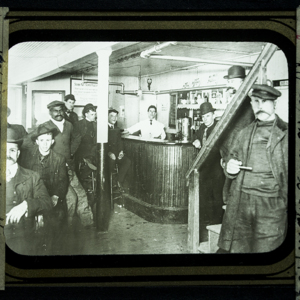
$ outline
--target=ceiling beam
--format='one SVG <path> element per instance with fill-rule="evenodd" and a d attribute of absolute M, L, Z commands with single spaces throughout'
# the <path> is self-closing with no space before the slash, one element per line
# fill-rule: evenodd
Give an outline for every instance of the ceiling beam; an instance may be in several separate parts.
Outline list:
<path fill-rule="evenodd" d="M 186 61 L 204 63 L 210 64 L 227 65 L 232 65 L 230 66 L 237 64 L 242 66 L 251 67 L 253 66 L 253 63 L 240 62 L 232 61 L 223 61 L 215 60 L 201 59 L 188 57 L 174 56 L 159 55 L 153 54 L 154 55 L 150 55 L 149 58 L 154 59 L 174 60 L 179 61 Z"/>

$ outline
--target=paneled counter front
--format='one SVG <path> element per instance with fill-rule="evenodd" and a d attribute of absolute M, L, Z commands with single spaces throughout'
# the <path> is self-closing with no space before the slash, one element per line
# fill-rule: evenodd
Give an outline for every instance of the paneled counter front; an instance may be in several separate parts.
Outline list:
<path fill-rule="evenodd" d="M 126 189 L 124 205 L 129 210 L 148 221 L 160 223 L 187 223 L 188 215 L 188 188 L 186 184 L 185 174 L 195 158 L 197 153 L 194 147 L 189 143 L 178 143 L 159 140 L 155 139 L 147 140 L 134 136 L 127 136 L 123 138 L 125 154 L 131 160 L 131 164 L 127 179 L 127 183 L 128 189 Z"/>

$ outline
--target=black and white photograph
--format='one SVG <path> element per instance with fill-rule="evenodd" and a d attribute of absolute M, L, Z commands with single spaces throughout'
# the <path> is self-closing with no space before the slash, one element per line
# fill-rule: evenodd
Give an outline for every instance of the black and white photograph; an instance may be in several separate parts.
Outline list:
<path fill-rule="evenodd" d="M 8 49 L 8 63 L 6 173 L 6 217 L 4 232 L 7 246 L 16 253 L 29 256 L 132 254 L 199 254 L 264 253 L 273 251 L 284 243 L 288 227 L 288 167 L 289 73 L 286 55 L 276 44 L 267 42 L 207 41 L 176 41 L 48 42 L 21 42 Z"/>

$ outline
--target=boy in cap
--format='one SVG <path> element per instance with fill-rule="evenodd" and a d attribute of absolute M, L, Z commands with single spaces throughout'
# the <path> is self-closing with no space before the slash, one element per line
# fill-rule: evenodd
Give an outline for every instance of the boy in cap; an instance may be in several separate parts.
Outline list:
<path fill-rule="evenodd" d="M 251 104 L 255 119 L 253 123 L 241 130 L 234 142 L 225 161 L 225 175 L 233 180 L 230 189 L 230 195 L 224 217 L 218 244 L 220 248 L 235 253 L 248 253 L 269 252 L 280 246 L 286 236 L 287 222 L 287 194 L 288 172 L 288 125 L 275 114 L 277 98 L 281 96 L 280 92 L 270 85 L 252 85 Z"/>
<path fill-rule="evenodd" d="M 78 123 L 78 115 L 73 111 L 75 103 L 76 100 L 74 95 L 73 94 L 69 94 L 64 97 L 65 104 L 64 115 L 64 119 L 68 121 L 74 125 L 77 121 Z"/>
<path fill-rule="evenodd" d="M 57 247 L 62 244 L 63 232 L 67 223 L 67 212 L 66 195 L 68 190 L 69 182 L 65 158 L 61 155 L 53 151 L 51 148 L 54 142 L 54 137 L 58 129 L 45 126 L 46 125 L 40 125 L 37 129 L 36 133 L 31 137 L 37 146 L 27 153 L 22 161 L 24 167 L 37 172 L 43 181 L 51 198 L 54 207 L 53 210 L 44 216 L 47 233 L 47 242 L 46 240 L 47 249 L 50 253 L 59 254 Z"/>
<path fill-rule="evenodd" d="M 37 243 L 37 237 L 35 234 L 35 218 L 39 215 L 43 214 L 51 210 L 53 206 L 45 186 L 38 173 L 21 167 L 17 162 L 20 152 L 22 141 L 17 133 L 12 129 L 8 127 L 7 132 L 7 145 L 6 168 L 6 223 L 4 230 L 7 245 L 15 252 L 22 254 L 33 255 L 38 254 Z"/>

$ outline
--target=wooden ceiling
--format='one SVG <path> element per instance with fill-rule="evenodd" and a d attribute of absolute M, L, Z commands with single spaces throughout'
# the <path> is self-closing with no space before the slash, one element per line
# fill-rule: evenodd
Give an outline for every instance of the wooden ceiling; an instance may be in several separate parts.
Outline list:
<path fill-rule="evenodd" d="M 17 44 L 9 50 L 9 84 L 19 84 L 34 80 L 40 79 L 60 72 L 75 76 L 83 74 L 88 75 L 97 75 L 98 71 L 98 59 L 94 49 L 96 45 L 104 49 L 108 48 L 112 49 L 112 53 L 110 57 L 110 76 L 146 76 L 159 74 L 187 68 L 199 67 L 204 64 L 199 62 L 146 58 L 142 58 L 139 54 L 143 51 L 159 44 L 159 42 L 116 42 L 106 43 L 100 42 L 96 43 L 91 42 L 87 43 L 77 42 L 28 42 Z M 177 45 L 171 45 L 163 49 L 157 54 L 165 56 L 176 56 L 199 59 L 225 61 L 240 62 L 250 62 L 249 57 L 260 53 L 265 43 L 259 42 L 177 42 Z M 33 75 L 33 70 L 39 71 L 38 76 Z M 43 70 L 42 66 L 48 65 L 48 67 Z M 73 60 L 69 59 L 73 56 Z"/>

